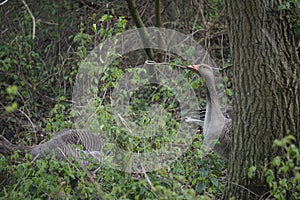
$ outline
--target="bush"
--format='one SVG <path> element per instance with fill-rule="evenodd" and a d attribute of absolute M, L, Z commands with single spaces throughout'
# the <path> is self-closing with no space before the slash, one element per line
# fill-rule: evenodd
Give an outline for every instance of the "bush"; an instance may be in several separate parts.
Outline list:
<path fill-rule="evenodd" d="M 270 194 L 271 195 L 280 200 L 289 199 L 300 199 L 300 157 L 300 152 L 299 148 L 294 143 L 296 140 L 294 136 L 290 135 L 280 140 L 275 140 L 273 147 L 278 147 L 284 152 L 282 156 L 276 156 L 271 163 L 271 168 L 267 168 L 265 171 L 266 180 L 269 185 L 271 189 Z"/>
<path fill-rule="evenodd" d="M 66 161 L 62 161 L 56 160 L 52 154 L 44 159 L 35 160 L 30 154 L 23 158 L 19 157 L 18 152 L 9 157 L 0 156 L 0 176 L 1 180 L 0 187 L 0 199 L 100 199 L 101 196 L 107 199 L 208 199 L 213 199 L 221 195 L 224 186 L 223 181 L 219 180 L 220 174 L 220 169 L 224 167 L 224 162 L 213 154 L 211 159 L 203 159 L 200 153 L 195 156 L 194 152 L 190 150 L 187 154 L 177 161 L 168 169 L 162 169 L 155 172 L 140 174 L 129 174 L 113 169 L 108 166 L 101 166 L 93 177 L 87 176 L 85 172 L 78 163 L 70 159 Z M 192 148 L 197 147 L 198 143 L 194 143 Z"/>

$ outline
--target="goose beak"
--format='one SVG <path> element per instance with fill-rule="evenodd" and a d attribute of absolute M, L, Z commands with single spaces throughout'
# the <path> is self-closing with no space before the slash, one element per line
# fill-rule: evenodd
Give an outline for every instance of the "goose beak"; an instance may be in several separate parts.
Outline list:
<path fill-rule="evenodd" d="M 187 68 L 188 69 L 194 72 L 198 72 L 200 66 L 198 65 L 191 65 L 187 66 Z"/>

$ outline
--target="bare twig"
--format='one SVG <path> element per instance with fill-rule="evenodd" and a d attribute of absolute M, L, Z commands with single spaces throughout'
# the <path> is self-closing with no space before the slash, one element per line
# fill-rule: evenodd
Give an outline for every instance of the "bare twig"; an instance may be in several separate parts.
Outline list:
<path fill-rule="evenodd" d="M 4 1 L 0 3 L 0 7 L 1 6 L 8 2 L 8 0 L 4 0 Z"/>
<path fill-rule="evenodd" d="M 161 11 L 161 0 L 156 0 L 155 3 L 156 17 L 156 26 L 158 27 L 162 27 Z"/>
<path fill-rule="evenodd" d="M 62 154 L 68 163 L 72 166 L 77 170 L 79 171 L 79 167 L 78 169 L 77 166 L 72 163 L 68 158 L 64 152 L 59 146 L 58 149 Z"/>
<path fill-rule="evenodd" d="M 171 65 L 170 63 L 166 62 L 156 62 L 151 60 L 147 60 L 146 59 L 145 64 L 152 65 Z M 172 64 L 174 66 L 185 69 L 188 67 L 176 64 Z"/>
<path fill-rule="evenodd" d="M 26 8 L 32 19 L 33 25 L 33 26 L 32 30 L 33 28 L 32 33 L 32 39 L 35 39 L 36 25 L 35 18 L 29 7 L 25 1 L 26 0 L 22 0 L 23 3 Z"/>
<path fill-rule="evenodd" d="M 141 164 L 142 170 L 144 175 L 152 190 L 156 191 L 156 190 L 148 176 L 146 172 L 144 166 L 143 168 L 143 164 Z"/>
<path fill-rule="evenodd" d="M 245 190 L 254 195 L 258 197 L 259 197 L 261 196 L 257 194 L 245 187 L 234 182 L 230 182 L 228 183 L 239 187 Z"/>
<path fill-rule="evenodd" d="M 36 125 L 32 122 L 30 118 L 26 113 L 19 109 L 17 110 L 20 112 L 27 118 L 31 125 L 34 131 L 35 133 L 36 131 Z"/>
<path fill-rule="evenodd" d="M 205 18 L 203 5 L 199 2 L 195 0 L 191 1 L 197 6 L 197 9 L 200 13 L 200 17 L 202 21 L 202 24 L 206 25 L 207 23 L 206 19 Z M 194 24 L 196 24 L 195 22 Z M 194 30 L 194 27 L 193 28 Z"/>
<path fill-rule="evenodd" d="M 132 137 L 133 135 L 133 133 L 125 119 L 118 113 L 119 114 L 117 114 L 121 121 L 123 125 L 127 128 L 131 135 Z"/>

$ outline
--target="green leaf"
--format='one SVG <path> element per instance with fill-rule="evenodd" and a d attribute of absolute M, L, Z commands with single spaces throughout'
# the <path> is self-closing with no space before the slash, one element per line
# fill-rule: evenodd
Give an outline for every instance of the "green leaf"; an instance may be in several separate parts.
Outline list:
<path fill-rule="evenodd" d="M 210 178 L 210 180 L 214 186 L 219 187 L 219 184 L 218 179 L 214 178 Z"/>
<path fill-rule="evenodd" d="M 8 106 L 5 107 L 6 112 L 10 112 L 8 113 L 16 111 L 18 108 L 18 104 L 15 102 L 13 102 L 12 105 Z"/>
<path fill-rule="evenodd" d="M 104 14 L 106 15 L 103 15 L 99 21 L 102 22 L 106 21 L 113 18 L 113 16 L 111 15 Z"/>
<path fill-rule="evenodd" d="M 266 180 L 267 182 L 267 184 L 268 182 L 270 186 L 272 186 L 272 182 L 274 179 L 274 177 L 272 176 L 267 176 Z"/>
<path fill-rule="evenodd" d="M 96 33 L 97 33 L 97 25 L 95 24 L 93 24 L 92 27 L 93 32 Z"/>
<path fill-rule="evenodd" d="M 281 173 L 279 172 L 284 172 L 285 173 L 289 170 L 289 166 L 285 165 L 281 167 L 280 167 L 278 172 Z"/>
<path fill-rule="evenodd" d="M 8 86 L 6 89 L 6 91 L 8 95 L 12 95 L 13 96 L 17 94 L 18 87 L 15 85 L 11 85 L 13 86 Z"/>
<path fill-rule="evenodd" d="M 281 140 L 286 144 L 289 143 L 291 143 L 291 141 L 295 141 L 296 140 L 295 136 L 291 135 L 289 135 L 285 137 Z"/>
<path fill-rule="evenodd" d="M 280 178 L 279 185 L 286 188 L 287 186 L 287 179 L 286 178 L 282 178 L 281 180 Z"/>
<path fill-rule="evenodd" d="M 280 4 L 277 8 L 278 11 L 281 11 L 286 9 L 287 8 L 285 4 Z"/>
<path fill-rule="evenodd" d="M 284 144 L 283 141 L 276 139 L 275 139 L 273 143 L 273 147 L 279 146 L 278 147 L 284 146 L 282 145 Z"/>
<path fill-rule="evenodd" d="M 256 170 L 256 167 L 255 166 L 251 166 L 248 170 L 248 177 L 251 178 L 253 177 Z"/>
<path fill-rule="evenodd" d="M 296 37 L 300 38 L 300 22 L 297 23 L 296 22 L 293 26 L 293 29 L 296 36 Z"/>
<path fill-rule="evenodd" d="M 233 94 L 231 89 L 226 88 L 226 93 L 228 96 L 232 96 Z"/>
<path fill-rule="evenodd" d="M 194 81 L 194 82 L 191 83 L 192 88 L 194 89 L 198 89 L 199 87 L 199 83 Z"/>
<path fill-rule="evenodd" d="M 274 166 L 280 166 L 281 161 L 281 157 L 279 156 L 277 156 L 273 159 L 272 164 Z"/>

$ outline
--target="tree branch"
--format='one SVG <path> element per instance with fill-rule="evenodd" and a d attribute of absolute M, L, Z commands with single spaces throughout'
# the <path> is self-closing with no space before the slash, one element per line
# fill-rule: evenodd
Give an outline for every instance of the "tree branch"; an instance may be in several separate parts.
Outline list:
<path fill-rule="evenodd" d="M 26 8 L 32 19 L 33 24 L 32 33 L 32 39 L 35 39 L 36 25 L 35 18 L 26 2 L 24 1 L 26 0 L 22 0 L 23 3 Z"/>
<path fill-rule="evenodd" d="M 137 27 L 142 29 L 141 30 L 140 32 L 139 30 L 140 36 L 143 38 L 144 46 L 148 47 L 151 42 L 150 37 L 148 32 L 146 31 L 145 26 L 138 12 L 137 7 L 135 1 L 136 0 L 126 0 L 126 1 L 128 5 L 129 10 L 134 20 Z M 153 49 L 151 48 L 145 48 L 145 51 L 150 60 L 154 60 L 154 56 Z"/>
<path fill-rule="evenodd" d="M 160 28 L 162 27 L 161 9 L 161 0 L 155 0 L 155 4 L 156 20 L 156 26 Z M 162 39 L 160 35 L 160 33 L 157 34 L 158 39 L 158 43 L 159 49 L 157 56 L 158 54 L 158 60 L 159 62 L 163 62 L 163 55 L 161 49 L 162 51 Z"/>

